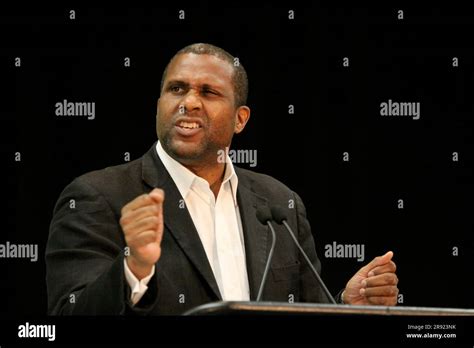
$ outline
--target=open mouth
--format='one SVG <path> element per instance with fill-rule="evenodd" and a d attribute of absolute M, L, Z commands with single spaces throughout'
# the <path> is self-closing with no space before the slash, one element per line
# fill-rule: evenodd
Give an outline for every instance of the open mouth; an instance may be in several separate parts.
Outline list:
<path fill-rule="evenodd" d="M 178 122 L 177 125 L 178 127 L 186 129 L 191 129 L 202 128 L 202 126 L 196 122 L 190 122 L 180 121 L 182 122 Z"/>
<path fill-rule="evenodd" d="M 198 120 L 194 121 L 190 120 L 178 120 L 175 125 L 176 132 L 181 136 L 184 137 L 190 137 L 195 135 L 201 131 L 203 127 L 201 122 Z"/>

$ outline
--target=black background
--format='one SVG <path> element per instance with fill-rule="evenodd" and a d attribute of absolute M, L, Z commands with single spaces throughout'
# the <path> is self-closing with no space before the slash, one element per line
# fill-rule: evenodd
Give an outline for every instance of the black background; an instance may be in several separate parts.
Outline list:
<path fill-rule="evenodd" d="M 144 154 L 156 139 L 155 116 L 161 73 L 174 52 L 191 43 L 207 42 L 224 48 L 239 59 L 249 75 L 251 119 L 245 131 L 234 139 L 233 148 L 258 150 L 257 171 L 272 175 L 300 194 L 306 206 L 323 269 L 323 277 L 332 293 L 337 293 L 356 270 L 376 256 L 393 249 L 400 279 L 399 287 L 406 306 L 474 307 L 472 269 L 474 259 L 473 224 L 473 44 L 474 16 L 466 8 L 450 5 L 413 8 L 401 5 L 354 8 L 310 4 L 278 6 L 265 1 L 256 7 L 224 7 L 205 2 L 192 6 L 176 4 L 167 8 L 75 7 L 1 9 L 0 18 L 2 101 L 0 105 L 0 152 L 3 203 L 0 242 L 39 244 L 39 262 L 1 259 L 2 318 L 45 317 L 46 309 L 44 253 L 53 206 L 63 188 L 76 177 L 91 170 L 124 163 L 124 152 L 130 152 L 132 161 Z M 421 103 L 421 119 L 380 117 L 380 103 L 388 100 Z M 63 100 L 96 102 L 96 119 L 88 120 L 84 117 L 56 117 L 54 104 Z M 324 245 L 333 243 L 365 244 L 366 258 L 362 264 L 354 259 L 324 258 Z M 21 57 L 21 68 L 14 67 L 14 57 Z M 350 59 L 350 67 L 342 67 L 343 56 Z M 295 10 L 295 20 L 288 20 L 288 10 Z M 131 67 L 124 67 L 124 57 L 131 57 Z M 459 67 L 452 67 L 452 57 L 459 57 Z M 69 20 L 70 9 L 76 10 L 76 20 Z M 180 9 L 185 10 L 185 21 L 177 18 Z M 21 163 L 13 160 L 16 151 L 21 152 Z M 295 106 L 295 115 L 288 114 L 288 104 Z M 397 199 L 404 199 L 404 209 L 397 208 Z M 399 8 L 405 12 L 403 21 L 397 18 Z M 459 247 L 459 257 L 451 255 L 454 246 Z M 349 152 L 350 162 L 343 162 L 344 151 Z M 459 152 L 459 162 L 451 161 L 454 152 Z"/>

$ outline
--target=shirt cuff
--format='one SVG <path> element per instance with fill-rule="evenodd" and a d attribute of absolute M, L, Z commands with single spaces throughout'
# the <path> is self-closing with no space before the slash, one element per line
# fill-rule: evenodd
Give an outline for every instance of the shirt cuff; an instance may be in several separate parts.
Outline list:
<path fill-rule="evenodd" d="M 126 259 L 124 259 L 124 271 L 127 282 L 131 289 L 131 296 L 130 300 L 131 300 L 133 306 L 137 304 L 148 289 L 147 285 L 155 272 L 155 267 L 154 265 L 149 275 L 139 281 L 135 275 L 134 275 L 128 266 Z"/>

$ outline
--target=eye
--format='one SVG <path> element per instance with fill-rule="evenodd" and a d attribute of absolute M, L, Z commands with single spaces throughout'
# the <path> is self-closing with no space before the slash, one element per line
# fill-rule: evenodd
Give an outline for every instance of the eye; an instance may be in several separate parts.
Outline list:
<path fill-rule="evenodd" d="M 217 95 L 217 93 L 212 90 L 208 89 L 205 89 L 201 92 L 204 94 L 208 94 Z"/>
<path fill-rule="evenodd" d="M 182 87 L 178 86 L 171 86 L 169 89 L 170 91 L 174 93 L 178 93 L 182 91 Z"/>

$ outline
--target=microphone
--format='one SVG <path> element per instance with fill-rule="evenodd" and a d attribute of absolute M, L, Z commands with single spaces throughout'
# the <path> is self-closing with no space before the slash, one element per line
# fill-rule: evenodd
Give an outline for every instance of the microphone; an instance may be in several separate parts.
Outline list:
<path fill-rule="evenodd" d="M 258 294 L 256 300 L 256 301 L 260 301 L 262 296 L 263 291 L 268 275 L 268 273 L 273 256 L 276 240 L 276 236 L 275 231 L 273 227 L 270 222 L 272 219 L 272 215 L 268 206 L 262 206 L 258 208 L 256 215 L 258 219 L 262 224 L 266 225 L 270 228 L 272 235 L 272 242 L 268 257 L 261 282 L 259 288 Z"/>
<path fill-rule="evenodd" d="M 330 293 L 320 276 L 314 267 L 306 253 L 304 251 L 294 234 L 291 228 L 288 224 L 285 209 L 279 206 L 273 206 L 271 209 L 271 215 L 273 216 L 273 220 L 279 224 L 283 224 L 287 229 L 296 245 L 304 257 L 312 272 L 321 287 L 326 295 L 333 304 L 337 304 L 333 297 Z"/>

